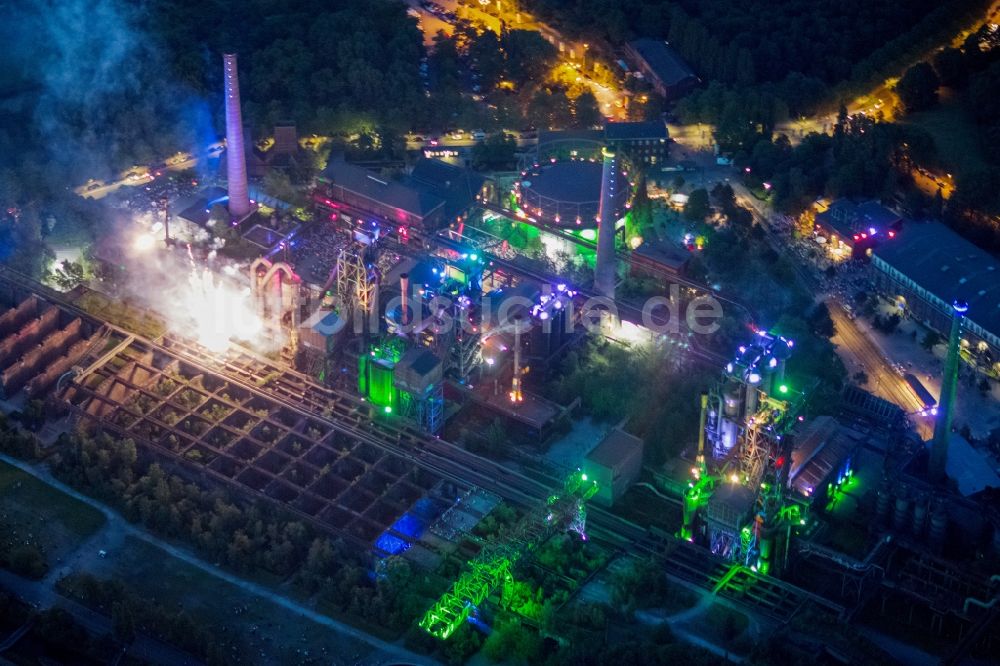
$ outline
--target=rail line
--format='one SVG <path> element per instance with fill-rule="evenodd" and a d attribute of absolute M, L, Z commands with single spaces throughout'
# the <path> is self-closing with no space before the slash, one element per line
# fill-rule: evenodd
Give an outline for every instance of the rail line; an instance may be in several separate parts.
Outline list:
<path fill-rule="evenodd" d="M 432 437 L 407 425 L 397 425 L 377 418 L 371 405 L 358 398 L 314 383 L 307 377 L 237 346 L 223 357 L 213 354 L 178 336 L 164 335 L 155 343 L 109 323 L 101 322 L 120 335 L 183 362 L 204 373 L 221 376 L 251 394 L 274 402 L 297 413 L 314 419 L 345 435 L 402 458 L 440 477 L 465 485 L 474 485 L 495 493 L 507 500 L 524 505 L 544 500 L 558 488 L 557 479 L 539 481 L 436 437 Z M 662 559 L 671 572 L 709 589 L 718 583 L 719 559 L 704 551 L 668 535 L 654 533 L 599 506 L 591 506 L 588 511 L 589 532 L 601 542 L 630 553 L 651 555 Z M 755 574 L 752 582 L 743 581 L 744 590 L 734 594 L 734 601 L 777 619 L 783 619 L 809 601 L 815 602 L 816 596 L 787 583 Z M 0 269 L 0 277 L 65 309 L 92 321 L 103 321 L 73 304 L 59 294 L 7 269 Z M 761 579 L 769 593 L 753 595 L 745 592 Z M 777 603 L 784 609 L 779 614 L 773 606 Z"/>

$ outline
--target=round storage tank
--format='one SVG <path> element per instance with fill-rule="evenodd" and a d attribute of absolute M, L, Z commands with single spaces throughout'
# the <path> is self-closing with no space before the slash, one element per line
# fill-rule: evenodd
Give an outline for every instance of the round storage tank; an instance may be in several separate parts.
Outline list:
<path fill-rule="evenodd" d="M 903 495 L 896 498 L 893 520 L 893 527 L 897 532 L 906 529 L 908 525 L 908 515 L 910 502 L 908 498 Z"/>
<path fill-rule="evenodd" d="M 729 418 L 738 418 L 740 402 L 738 385 L 729 385 L 726 389 L 723 395 L 724 405 L 724 415 Z"/>
<path fill-rule="evenodd" d="M 876 506 L 876 513 L 877 521 L 880 525 L 885 524 L 888 517 L 891 501 L 891 495 L 889 487 L 884 483 L 877 489 Z"/>
<path fill-rule="evenodd" d="M 914 535 L 918 537 L 922 535 L 925 525 L 927 510 L 926 504 L 919 499 L 914 502 L 913 512 L 912 529 Z"/>
<path fill-rule="evenodd" d="M 946 535 L 948 519 L 947 514 L 941 506 L 938 506 L 931 515 L 929 533 L 929 540 L 934 547 L 939 547 L 943 545 Z"/>

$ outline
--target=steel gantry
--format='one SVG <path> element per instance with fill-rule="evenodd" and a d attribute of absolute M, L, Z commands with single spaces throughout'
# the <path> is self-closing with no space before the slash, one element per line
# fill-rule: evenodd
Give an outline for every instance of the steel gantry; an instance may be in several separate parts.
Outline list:
<path fill-rule="evenodd" d="M 546 503 L 537 507 L 516 524 L 509 535 L 501 541 L 485 547 L 453 584 L 426 613 L 419 623 L 428 633 L 443 640 L 447 639 L 492 592 L 504 584 L 512 581 L 512 571 L 517 562 L 556 532 L 566 530 L 576 531 L 586 540 L 584 530 L 586 514 L 584 504 L 598 491 L 598 484 L 578 470 L 566 479 L 562 493 L 549 497 Z"/>

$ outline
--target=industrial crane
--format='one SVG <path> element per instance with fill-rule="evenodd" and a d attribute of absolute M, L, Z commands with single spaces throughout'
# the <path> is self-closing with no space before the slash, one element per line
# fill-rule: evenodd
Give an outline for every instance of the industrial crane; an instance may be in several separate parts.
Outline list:
<path fill-rule="evenodd" d="M 574 531 L 585 540 L 585 504 L 598 490 L 598 484 L 581 471 L 576 471 L 567 478 L 562 492 L 549 497 L 545 503 L 536 507 L 516 524 L 504 539 L 486 546 L 469 564 L 452 586 L 426 613 L 418 624 L 434 637 L 445 640 L 466 620 L 474 608 L 481 604 L 498 587 L 513 580 L 512 571 L 516 564 L 530 555 L 542 543 L 559 531 Z"/>

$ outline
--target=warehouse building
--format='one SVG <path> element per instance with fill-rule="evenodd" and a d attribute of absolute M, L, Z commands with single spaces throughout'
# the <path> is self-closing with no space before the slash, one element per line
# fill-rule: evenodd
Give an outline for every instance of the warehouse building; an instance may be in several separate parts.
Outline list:
<path fill-rule="evenodd" d="M 941 222 L 908 223 L 891 240 L 887 240 L 873 249 L 872 264 L 876 286 L 910 316 L 946 336 L 950 328 L 952 316 L 952 303 L 959 298 L 969 303 L 962 344 L 964 349 L 990 363 L 1000 361 L 1000 263 L 988 253 L 963 238 Z"/>
<path fill-rule="evenodd" d="M 684 95 L 698 85 L 700 81 L 686 62 L 666 41 L 645 38 L 629 42 L 625 48 L 625 54 L 640 71 L 645 79 L 649 81 L 655 91 L 667 100 L 674 100 Z"/>
<path fill-rule="evenodd" d="M 622 497 L 629 488 L 638 480 L 642 467 L 644 445 L 641 439 L 625 432 L 620 428 L 614 428 L 585 458 L 582 471 L 599 484 L 599 490 L 593 500 L 606 506 L 610 506 Z"/>
<path fill-rule="evenodd" d="M 316 202 L 337 211 L 341 204 L 361 213 L 366 213 L 394 224 L 432 230 L 465 218 L 483 193 L 486 179 L 469 170 L 449 165 L 438 160 L 424 158 L 416 164 L 411 174 L 397 180 L 382 176 L 362 167 L 337 159 L 331 159 L 319 178 Z"/>

